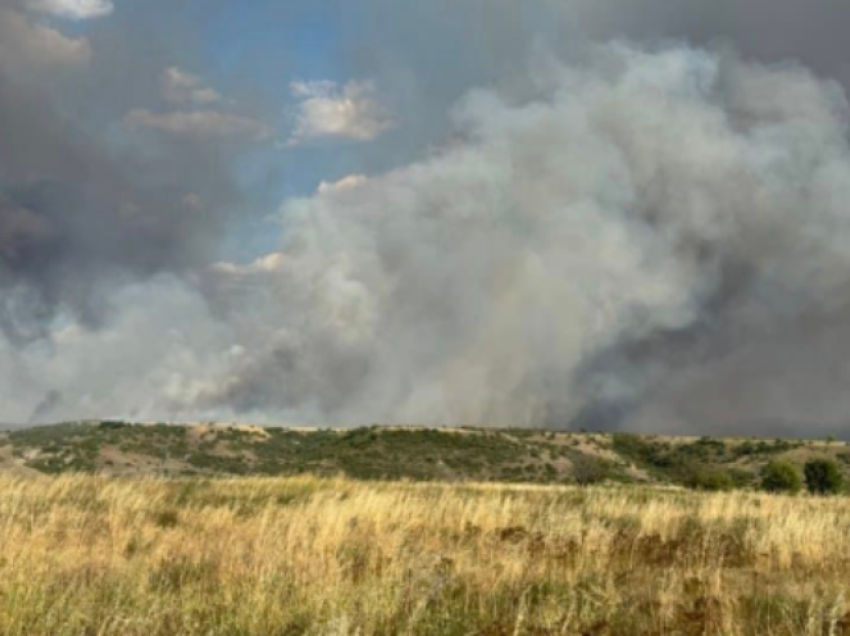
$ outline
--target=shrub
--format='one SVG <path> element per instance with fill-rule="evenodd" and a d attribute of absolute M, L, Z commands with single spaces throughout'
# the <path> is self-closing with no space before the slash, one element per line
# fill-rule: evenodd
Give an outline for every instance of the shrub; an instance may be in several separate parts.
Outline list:
<path fill-rule="evenodd" d="M 805 480 L 808 491 L 813 494 L 826 495 L 839 493 L 842 487 L 843 477 L 837 463 L 832 460 L 826 459 L 813 459 L 806 463 L 804 469 Z"/>
<path fill-rule="evenodd" d="M 726 471 L 709 466 L 696 462 L 686 462 L 681 465 L 678 470 L 682 484 L 687 487 L 695 490 L 710 491 L 728 491 L 734 489 L 735 483 L 731 475 Z"/>
<path fill-rule="evenodd" d="M 177 526 L 179 522 L 179 515 L 177 511 L 172 509 L 166 509 L 156 512 L 153 516 L 153 520 L 155 525 L 160 528 L 173 528 Z"/>
<path fill-rule="evenodd" d="M 736 489 L 746 489 L 754 486 L 755 478 L 754 474 L 746 470 L 738 468 L 730 468 L 726 470 Z"/>
<path fill-rule="evenodd" d="M 573 470 L 573 476 L 576 483 L 581 486 L 587 486 L 603 482 L 609 476 L 610 472 L 609 464 L 605 461 L 595 457 L 583 454 L 577 454 L 572 458 Z"/>
<path fill-rule="evenodd" d="M 132 425 L 128 424 L 124 422 L 116 421 L 111 421 L 107 420 L 100 423 L 99 428 L 103 430 L 118 430 L 128 428 L 132 428 Z"/>
<path fill-rule="evenodd" d="M 796 468 L 790 463 L 785 461 L 773 460 L 764 466 L 761 471 L 761 488 L 766 491 L 774 493 L 798 493 L 802 487 L 802 479 Z"/>

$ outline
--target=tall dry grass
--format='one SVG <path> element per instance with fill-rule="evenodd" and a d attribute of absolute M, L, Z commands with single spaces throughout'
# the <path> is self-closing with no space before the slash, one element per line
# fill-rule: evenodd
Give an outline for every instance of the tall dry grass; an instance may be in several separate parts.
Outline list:
<path fill-rule="evenodd" d="M 331 635 L 422 634 L 426 635 L 609 634 L 850 635 L 850 505 L 846 499 L 788 498 L 746 493 L 709 495 L 640 489 L 370 484 L 309 478 L 212 481 L 128 481 L 78 476 L 47 479 L 0 478 L 0 634 L 17 635 Z"/>

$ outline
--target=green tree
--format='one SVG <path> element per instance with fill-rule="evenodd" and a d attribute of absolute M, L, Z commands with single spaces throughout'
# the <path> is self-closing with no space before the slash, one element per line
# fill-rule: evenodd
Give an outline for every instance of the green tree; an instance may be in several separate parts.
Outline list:
<path fill-rule="evenodd" d="M 804 469 L 805 480 L 808 491 L 813 494 L 826 495 L 839 493 L 842 489 L 843 477 L 839 467 L 835 461 L 827 459 L 813 459 L 806 463 Z"/>
<path fill-rule="evenodd" d="M 774 493 L 798 493 L 802 487 L 802 479 L 797 469 L 790 463 L 786 461 L 772 460 L 761 469 L 761 486 L 763 490 Z"/>

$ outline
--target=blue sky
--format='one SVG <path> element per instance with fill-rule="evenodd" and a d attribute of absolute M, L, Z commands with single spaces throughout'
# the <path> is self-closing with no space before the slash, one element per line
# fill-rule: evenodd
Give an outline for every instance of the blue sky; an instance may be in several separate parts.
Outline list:
<path fill-rule="evenodd" d="M 298 81 L 330 81 L 342 86 L 348 82 L 371 81 L 390 58 L 405 73 L 418 62 L 411 57 L 400 56 L 392 49 L 402 43 L 380 38 L 364 38 L 364 29 L 378 35 L 364 23 L 359 12 L 345 9 L 345 2 L 292 3 L 287 6 L 274 2 L 261 1 L 249 3 L 225 3 L 209 20 L 202 31 L 200 69 L 211 83 L 239 86 L 251 92 L 269 118 L 275 121 L 282 142 L 290 132 L 300 104 L 292 96 L 291 83 Z M 350 174 L 373 174 L 412 161 L 427 143 L 422 126 L 412 126 L 405 131 L 404 112 L 395 111 L 390 114 L 395 123 L 392 129 L 373 139 L 363 141 L 332 137 L 296 146 L 274 144 L 258 149 L 243 158 L 239 170 L 248 189 L 261 184 L 264 195 L 258 204 L 272 214 L 279 203 L 289 198 L 312 194 L 321 182 L 338 180 Z M 244 258 L 268 251 L 279 238 L 277 227 L 269 227 L 260 209 L 246 213 L 247 221 L 232 242 L 236 257 Z M 438 116 L 439 124 L 430 123 L 425 136 L 435 135 L 445 120 Z M 393 87 L 386 84 L 375 91 L 390 91 Z M 447 51 L 442 63 L 453 57 Z M 422 113 L 410 113 L 420 118 Z"/>
<path fill-rule="evenodd" d="M 166 152 L 165 139 L 139 134 L 128 137 L 125 116 L 139 108 L 149 113 L 143 125 L 150 130 L 170 122 L 155 120 L 169 109 L 161 93 L 162 72 L 174 66 L 222 96 L 216 107 L 266 125 L 271 131 L 264 143 L 243 146 L 226 154 L 244 194 L 232 216 L 231 230 L 224 244 L 226 257 L 244 261 L 271 248 L 277 232 L 264 221 L 287 199 L 311 194 L 321 182 L 332 182 L 353 174 L 373 175 L 411 163 L 444 144 L 452 134 L 451 109 L 470 88 L 495 84 L 523 67 L 535 41 L 547 37 L 545 12 L 537 8 L 492 12 L 486 0 L 471 0 L 457 5 L 443 0 L 427 6 L 403 5 L 387 0 L 291 2 L 240 2 L 181 0 L 165 12 L 139 0 L 116 2 L 110 15 L 89 20 L 65 20 L 47 15 L 47 21 L 69 37 L 87 37 L 94 51 L 89 70 L 67 89 L 75 98 L 62 97 L 65 110 L 97 137 L 104 130 L 127 148 L 135 146 L 138 152 Z M 313 135 L 299 144 L 288 144 L 304 101 L 292 94 L 292 82 L 334 82 L 334 99 L 340 100 L 349 84 L 369 85 L 361 101 L 380 107 L 388 124 L 377 133 L 354 139 L 355 131 Z"/>

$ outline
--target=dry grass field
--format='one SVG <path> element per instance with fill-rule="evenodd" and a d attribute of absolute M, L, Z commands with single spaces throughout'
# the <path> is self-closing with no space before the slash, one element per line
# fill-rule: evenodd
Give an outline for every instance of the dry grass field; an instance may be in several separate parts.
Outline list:
<path fill-rule="evenodd" d="M 802 635 L 850 635 L 850 500 L 843 498 L 782 497 L 751 493 L 707 494 L 633 486 L 586 488 L 575 487 L 369 483 L 308 477 L 216 480 L 129 480 L 92 476 L 24 477 L 0 476 L 0 634 L 28 636 L 103 635 L 388 635 L 481 636 L 564 634 L 613 635 L 647 634 Z"/>

